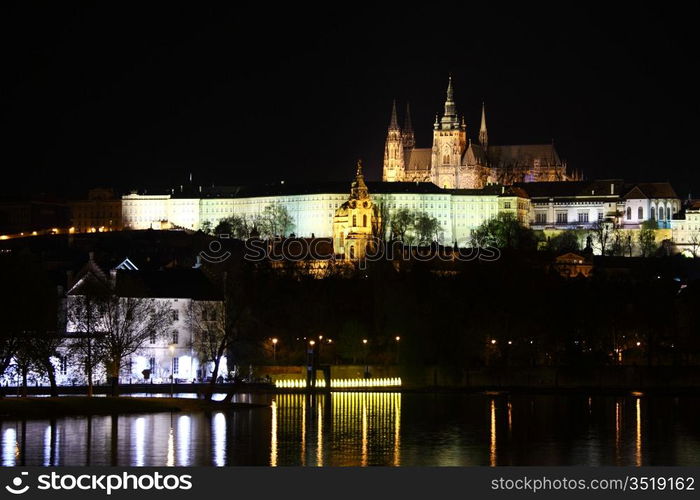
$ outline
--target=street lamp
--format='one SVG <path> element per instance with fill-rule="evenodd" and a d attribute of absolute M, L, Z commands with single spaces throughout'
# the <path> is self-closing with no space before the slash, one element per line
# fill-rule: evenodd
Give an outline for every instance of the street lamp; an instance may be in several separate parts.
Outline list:
<path fill-rule="evenodd" d="M 171 380 L 170 389 L 170 394 L 172 398 L 174 394 L 174 360 L 175 344 L 171 344 L 170 343 L 169 348 L 171 355 L 171 372 L 170 376 Z"/>
<path fill-rule="evenodd" d="M 396 364 L 399 364 L 399 348 L 400 336 L 396 336 L 395 338 L 396 344 Z"/>
<path fill-rule="evenodd" d="M 276 346 L 278 342 L 278 339 L 276 338 L 272 338 L 273 350 L 273 362 L 277 363 L 276 362 Z"/>
<path fill-rule="evenodd" d="M 369 378 L 369 369 L 367 363 L 367 346 L 368 340 L 363 338 L 362 342 L 364 346 L 364 361 L 365 367 L 364 378 Z"/>

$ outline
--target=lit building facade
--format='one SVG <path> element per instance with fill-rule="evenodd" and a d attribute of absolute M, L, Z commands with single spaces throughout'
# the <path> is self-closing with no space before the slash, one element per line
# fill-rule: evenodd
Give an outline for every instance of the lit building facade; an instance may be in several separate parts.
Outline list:
<path fill-rule="evenodd" d="M 105 189 L 99 188 L 89 190 L 87 199 L 81 200 L 70 201 L 69 204 L 71 215 L 71 226 L 75 232 L 90 232 L 119 230 L 122 226 L 122 200 L 116 197 L 111 189 Z"/>
<path fill-rule="evenodd" d="M 683 216 L 676 219 L 671 220 L 672 239 L 678 251 L 689 257 L 700 257 L 700 201 L 694 200 L 689 203 L 684 212 Z"/>
<path fill-rule="evenodd" d="M 453 83 L 450 76 L 442 117 L 437 116 L 433 125 L 433 143 L 431 148 L 417 148 L 410 113 L 407 106 L 404 127 L 399 127 L 395 102 L 393 106 L 385 144 L 383 171 L 383 180 L 387 182 L 429 182 L 446 189 L 479 189 L 491 184 L 511 185 L 517 182 L 543 182 L 570 181 L 582 179 L 580 173 L 569 170 L 565 162 L 559 156 L 553 144 L 503 145 L 490 144 L 486 121 L 486 112 L 483 104 L 477 142 L 473 142 L 469 137 L 464 117 L 459 115 L 454 97 Z"/>
<path fill-rule="evenodd" d="M 528 193 L 531 201 L 530 224 L 533 229 L 589 229 L 599 222 L 611 221 L 623 229 L 639 229 L 642 223 L 651 219 L 656 220 L 659 229 L 670 229 L 673 216 L 679 212 L 681 207 L 680 200 L 669 183 L 648 183 L 630 184 L 618 179 L 593 181 L 525 183 L 516 185 Z"/>
<path fill-rule="evenodd" d="M 149 195 L 131 194 L 123 197 L 123 217 L 125 229 L 156 229 L 179 228 L 198 231 L 205 224 L 213 228 L 223 219 L 233 216 L 244 216 L 251 218 L 262 213 L 268 205 L 283 205 L 292 218 L 294 225 L 292 232 L 299 237 L 333 238 L 334 234 L 334 218 L 338 209 L 348 201 L 348 186 L 344 183 L 324 183 L 292 186 L 284 184 L 246 188 L 213 188 L 202 192 L 202 196 L 181 198 L 179 194 Z M 503 212 L 514 213 L 525 225 L 529 224 L 530 203 L 526 192 L 512 187 L 493 186 L 472 190 L 444 190 L 431 183 L 399 182 L 367 182 L 368 194 L 371 201 L 385 219 L 384 226 L 388 232 L 387 222 L 398 209 L 407 209 L 414 212 L 423 212 L 438 220 L 440 226 L 439 241 L 446 244 L 470 242 L 471 232 L 485 221 Z"/>
<path fill-rule="evenodd" d="M 69 312 L 77 301 L 84 301 L 87 294 L 95 293 L 96 288 L 118 296 L 153 301 L 157 306 L 168 308 L 171 319 L 166 332 L 151 335 L 139 350 L 124 360 L 120 378 L 123 383 L 145 381 L 144 370 L 150 370 L 148 380 L 158 383 L 168 382 L 172 373 L 175 380 L 190 382 L 194 380 L 203 380 L 211 374 L 211 364 L 201 359 L 201 354 L 195 351 L 193 342 L 196 329 L 193 325 L 201 326 L 208 318 L 193 319 L 191 315 L 206 310 L 223 310 L 223 297 L 198 269 L 180 269 L 160 271 L 140 271 L 128 259 L 107 274 L 98 265 L 92 257 L 70 282 L 66 297 L 65 310 Z M 72 362 L 69 347 L 64 347 L 55 362 L 58 383 L 68 385 L 85 382 L 84 366 Z M 66 314 L 66 334 L 69 339 L 80 334 L 80 328 L 72 318 L 71 314 Z M 95 382 L 105 379 L 104 367 L 97 367 L 94 373 Z M 220 363 L 219 373 L 226 377 L 229 370 L 225 356 Z M 224 316 L 210 319 L 216 321 Z M 204 304 L 211 306 L 205 309 Z"/>

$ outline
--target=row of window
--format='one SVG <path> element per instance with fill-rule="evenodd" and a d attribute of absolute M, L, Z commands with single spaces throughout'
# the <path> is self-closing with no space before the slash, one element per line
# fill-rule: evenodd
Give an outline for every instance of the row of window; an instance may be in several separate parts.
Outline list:
<path fill-rule="evenodd" d="M 172 343 L 174 344 L 178 344 L 179 342 L 179 332 L 175 329 L 172 333 Z M 157 339 L 156 336 L 155 332 L 151 332 L 149 336 L 149 340 L 150 344 L 155 344 Z"/>

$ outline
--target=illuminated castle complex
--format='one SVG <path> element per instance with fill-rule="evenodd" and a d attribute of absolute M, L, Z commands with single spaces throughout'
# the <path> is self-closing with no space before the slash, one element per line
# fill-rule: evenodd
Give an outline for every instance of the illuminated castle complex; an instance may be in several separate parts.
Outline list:
<path fill-rule="evenodd" d="M 553 144 L 511 145 L 489 145 L 485 109 L 483 105 L 477 143 L 468 138 L 464 117 L 459 118 L 454 98 L 453 84 L 450 76 L 443 115 L 439 120 L 437 114 L 433 129 L 433 148 L 417 148 L 408 106 L 403 129 L 399 127 L 395 103 L 393 107 L 386 140 L 383 167 L 383 180 L 389 182 L 405 181 L 420 182 L 431 182 L 444 189 L 479 189 L 489 184 L 511 185 L 520 182 L 543 182 L 580 180 L 580 174 L 568 172 L 566 162 L 561 160 Z"/>

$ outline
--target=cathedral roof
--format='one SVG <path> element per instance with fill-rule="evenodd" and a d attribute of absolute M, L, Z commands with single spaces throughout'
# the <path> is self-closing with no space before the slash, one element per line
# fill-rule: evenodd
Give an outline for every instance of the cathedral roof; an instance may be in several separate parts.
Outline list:
<path fill-rule="evenodd" d="M 430 172 L 432 153 L 432 148 L 416 148 L 407 151 L 405 158 L 406 170 L 416 170 Z"/>
<path fill-rule="evenodd" d="M 487 151 L 490 162 L 492 166 L 532 165 L 537 158 L 543 166 L 550 165 L 560 165 L 562 162 L 553 144 L 530 144 L 528 145 L 511 145 L 489 146 Z"/>
<path fill-rule="evenodd" d="M 466 149 L 462 159 L 462 165 L 470 165 L 474 164 L 481 165 L 487 165 L 487 156 L 485 151 L 481 144 L 470 142 Z"/>
<path fill-rule="evenodd" d="M 484 195 L 497 196 L 507 196 L 505 197 L 517 196 L 523 198 L 530 198 L 529 193 L 525 190 L 516 186 L 504 186 L 495 184 L 491 184 L 482 188 L 468 189 L 452 189 L 448 191 L 452 194 L 457 195 L 486 196 Z"/>

